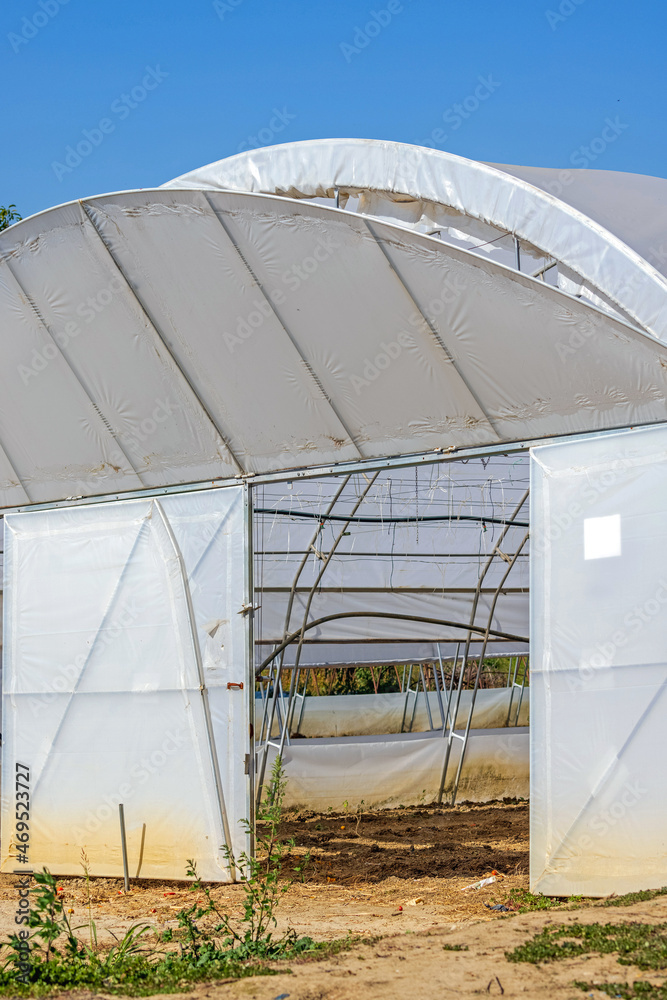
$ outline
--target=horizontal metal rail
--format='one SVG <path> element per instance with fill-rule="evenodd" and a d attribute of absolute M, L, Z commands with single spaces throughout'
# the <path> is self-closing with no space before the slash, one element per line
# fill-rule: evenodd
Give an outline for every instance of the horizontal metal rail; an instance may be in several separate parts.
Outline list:
<path fill-rule="evenodd" d="M 546 436 L 496 444 L 467 447 L 452 447 L 388 458 L 354 460 L 331 465 L 290 468 L 271 473 L 239 474 L 232 478 L 199 480 L 143 490 L 119 491 L 91 496 L 76 496 L 63 499 L 7 506 L 1 509 L 3 514 L 33 510 L 44 510 L 120 500 L 131 500 L 204 490 L 237 486 L 242 482 L 258 485 L 340 476 L 355 472 L 370 472 L 378 470 L 406 468 L 449 463 L 472 458 L 479 458 L 500 455 L 507 456 L 528 451 L 539 445 L 586 440 L 593 432 L 598 439 L 617 433 L 622 430 L 635 431 L 658 424 L 663 421 L 656 420 L 643 423 L 621 425 L 594 431 L 578 432 L 567 435 Z"/>
<path fill-rule="evenodd" d="M 326 616 L 312 621 L 297 630 L 283 640 L 274 650 L 256 669 L 256 675 L 258 675 L 288 646 L 299 639 L 304 632 L 331 621 L 349 618 L 378 618 L 411 621 L 460 629 L 465 632 L 474 632 L 513 641 L 528 643 L 528 637 L 449 620 L 386 612 L 361 611 L 359 612 L 345 612 Z"/>
<path fill-rule="evenodd" d="M 317 520 L 321 522 L 328 521 L 354 523 L 379 524 L 383 525 L 397 523 L 411 524 L 429 522 L 471 522 L 477 524 L 483 524 L 514 525 L 527 528 L 529 526 L 527 522 L 512 521 L 494 516 L 485 517 L 480 515 L 460 515 L 456 514 L 382 516 L 333 514 L 319 513 L 310 511 L 267 508 L 256 508 L 253 513 L 258 514 L 273 515 Z"/>

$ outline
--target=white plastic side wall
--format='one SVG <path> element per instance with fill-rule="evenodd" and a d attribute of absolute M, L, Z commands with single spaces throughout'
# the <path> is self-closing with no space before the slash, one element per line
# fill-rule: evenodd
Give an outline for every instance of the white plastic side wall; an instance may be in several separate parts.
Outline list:
<path fill-rule="evenodd" d="M 667 426 L 534 449 L 532 456 L 531 501 L 531 889 L 545 893 L 603 895 L 663 886 L 667 883 L 667 771 L 664 764 L 667 699 Z"/>
<path fill-rule="evenodd" d="M 438 734 L 403 734 L 394 736 L 329 739 L 297 740 L 284 749 L 283 760 L 287 782 L 284 805 L 288 808 L 320 811 L 365 808 L 395 808 L 399 806 L 422 805 L 436 801 L 441 777 L 446 741 Z M 524 728 L 474 731 L 469 739 L 458 794 L 458 802 L 485 802 L 506 797 L 523 798 L 528 796 L 529 776 L 528 730 Z M 461 740 L 454 740 L 445 791 L 451 792 L 460 755 Z M 275 747 L 270 747 L 269 768 L 275 758 Z"/>
<path fill-rule="evenodd" d="M 440 702 L 446 712 L 446 693 L 442 693 L 440 701 L 436 691 L 428 691 L 428 710 L 423 690 L 419 690 L 415 709 L 415 695 L 396 692 L 369 694 L 306 696 L 298 727 L 298 734 L 310 738 L 347 737 L 401 733 L 402 723 L 411 733 L 426 732 L 441 728 Z M 507 727 L 509 717 L 511 726 L 527 726 L 529 718 L 528 686 L 522 696 L 520 688 L 503 687 L 477 690 L 471 725 L 473 729 L 491 729 Z M 472 690 L 462 690 L 454 728 L 465 729 L 470 709 Z M 256 716 L 261 717 L 263 702 L 257 697 Z M 273 736 L 280 734 L 279 720 L 274 718 Z M 452 712 L 456 699 L 455 691 L 451 703 Z M 300 710 L 297 706 L 294 718 L 298 719 Z"/>
<path fill-rule="evenodd" d="M 3 871 L 17 867 L 14 839 L 14 774 L 17 761 L 31 768 L 30 866 L 62 874 L 80 874 L 81 849 L 86 850 L 93 875 L 122 875 L 118 804 L 125 806 L 130 876 L 182 879 L 188 858 L 194 858 L 204 879 L 227 880 L 223 801 L 235 855 L 249 847 L 241 821 L 249 816 L 249 779 L 243 771 L 248 738 L 247 618 L 243 615 L 246 561 L 242 487 L 7 516 L 5 520 L 5 617 L 1 842 Z M 216 780 L 214 761 L 218 762 L 221 781 Z M 228 682 L 244 684 L 228 690 Z"/>

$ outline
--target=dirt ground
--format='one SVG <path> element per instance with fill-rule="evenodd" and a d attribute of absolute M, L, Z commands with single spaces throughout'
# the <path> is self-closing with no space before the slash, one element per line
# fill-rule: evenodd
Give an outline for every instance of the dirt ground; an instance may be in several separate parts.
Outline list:
<path fill-rule="evenodd" d="M 289 926 L 320 941 L 344 937 L 349 931 L 371 940 L 328 958 L 276 963 L 279 975 L 218 984 L 202 984 L 186 996 L 193 998 L 246 998 L 250 1000 L 345 1000 L 362 997 L 366 1000 L 434 1000 L 449 996 L 471 997 L 482 995 L 565 998 L 586 996 L 571 985 L 574 980 L 663 982 L 667 978 L 618 965 L 615 956 L 581 958 L 538 966 L 509 963 L 503 954 L 549 924 L 573 921 L 667 920 L 667 897 L 625 908 L 515 914 L 498 913 L 485 907 L 506 899 L 510 888 L 528 886 L 528 806 L 524 803 L 500 803 L 481 806 L 459 806 L 454 809 L 415 808 L 355 816 L 337 815 L 294 817 L 285 822 L 283 833 L 295 839 L 294 864 L 309 850 L 313 858 L 302 883 L 295 884 L 284 897 L 278 912 L 279 931 Z M 186 883 L 133 882 L 130 893 L 124 895 L 120 879 L 92 879 L 92 914 L 98 928 L 122 932 L 133 923 L 148 922 L 160 929 L 175 925 L 175 912 L 199 897 Z M 75 922 L 87 920 L 85 879 L 64 877 L 59 881 Z M 3 938 L 12 928 L 17 896 L 13 876 L 0 876 L 0 933 Z M 217 886 L 212 893 L 233 913 L 241 913 L 242 886 Z M 462 889 L 495 871 L 502 877 L 485 889 Z M 452 944 L 467 946 L 465 951 L 445 950 Z M 82 1000 L 93 994 L 77 993 Z"/>

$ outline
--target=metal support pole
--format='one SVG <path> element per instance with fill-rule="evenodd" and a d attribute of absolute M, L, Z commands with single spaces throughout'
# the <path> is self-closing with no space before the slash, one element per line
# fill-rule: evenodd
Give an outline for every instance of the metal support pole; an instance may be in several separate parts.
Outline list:
<path fill-rule="evenodd" d="M 124 813 L 124 806 L 121 802 L 119 805 L 119 815 L 121 839 L 122 856 L 124 876 L 124 884 L 125 892 L 129 892 L 130 887 L 129 880 L 129 873 L 127 853 L 126 831 Z"/>
<path fill-rule="evenodd" d="M 246 793 L 248 808 L 249 856 L 253 859 L 255 852 L 255 775 L 256 765 L 255 742 L 255 677 L 254 662 L 255 658 L 254 613 L 254 497 L 253 488 L 250 483 L 244 483 L 244 521 L 245 543 L 244 606 L 249 609 L 245 616 L 246 626 L 245 641 L 246 645 L 245 656 L 244 710 L 246 715 L 244 756 L 245 762 L 244 772 L 247 778 Z"/>
<path fill-rule="evenodd" d="M 442 671 L 442 664 L 440 659 L 440 666 L 436 667 L 435 661 L 432 665 L 433 667 L 434 680 L 437 696 L 441 722 L 443 726 L 445 722 L 444 708 L 442 698 L 442 691 L 441 687 L 442 677 L 441 675 Z M 438 647 L 438 654 L 440 657 L 439 645 Z"/>
<path fill-rule="evenodd" d="M 460 700 L 462 677 L 467 665 L 472 633 L 483 582 L 496 556 L 501 553 L 500 546 L 518 515 L 529 495 L 529 490 L 526 490 L 514 510 L 509 521 L 503 529 L 497 542 L 489 556 L 479 576 L 472 605 L 468 635 L 466 640 L 461 671 L 462 671 L 457 692 L 457 703 L 453 718 L 455 722 Z M 450 730 L 437 799 L 439 804 L 442 800 L 451 751 L 453 736 L 454 731 Z"/>
<path fill-rule="evenodd" d="M 455 804 L 456 797 L 463 766 L 472 720 L 477 693 L 479 686 L 480 676 L 489 637 L 488 629 L 490 626 L 498 599 L 504 584 L 529 537 L 529 532 L 527 532 L 518 547 L 498 585 L 489 613 L 487 633 L 484 638 L 479 658 L 475 681 L 472 693 L 470 707 L 454 784 L 451 805 Z"/>
<path fill-rule="evenodd" d="M 403 733 L 406 719 L 408 702 L 411 691 L 410 685 L 412 676 L 413 666 L 411 663 L 409 669 L 409 674 L 406 687 L 405 688 L 405 695 L 403 713 L 400 732 Z M 405 681 L 405 673 L 407 669 L 407 663 L 404 667 L 404 673 L 403 677 Z"/>
<path fill-rule="evenodd" d="M 208 692 L 197 630 L 197 625 L 185 563 L 171 526 L 159 501 L 152 500 L 179 565 L 189 622 L 192 648 L 198 676 L 205 725 L 209 747 L 209 751 L 223 835 L 228 853 L 228 866 L 232 881 L 236 881 L 236 866 L 233 854 L 233 845 L 226 807 L 222 779 Z"/>
<path fill-rule="evenodd" d="M 420 675 L 426 703 L 427 714 L 429 725 L 429 731 L 433 730 L 433 723 L 425 675 L 423 665 L 420 665 Z"/>
<path fill-rule="evenodd" d="M 288 601 L 283 632 L 283 639 L 288 635 L 290 626 L 292 609 L 297 586 L 300 577 L 311 553 L 314 549 L 317 541 L 322 531 L 325 521 L 321 520 L 312 538 L 305 551 L 295 574 Z M 325 512 L 325 517 L 330 515 L 336 503 L 347 486 L 351 478 L 351 474 L 348 474 L 336 492 Z M 281 667 L 283 663 L 283 659 L 281 656 Z"/>
<path fill-rule="evenodd" d="M 461 643 L 458 642 L 452 664 L 452 668 L 449 685 L 447 685 L 444 670 L 439 643 L 437 647 L 439 659 L 440 670 L 442 677 L 443 688 L 446 694 L 446 704 L 445 717 L 443 723 L 443 738 L 446 733 L 446 729 L 449 724 L 451 697 L 454 684 L 455 675 Z"/>

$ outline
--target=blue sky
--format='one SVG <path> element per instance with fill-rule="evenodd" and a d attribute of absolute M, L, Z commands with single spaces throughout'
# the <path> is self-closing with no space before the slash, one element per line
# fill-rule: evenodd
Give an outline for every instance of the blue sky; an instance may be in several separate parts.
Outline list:
<path fill-rule="evenodd" d="M 503 3 L 498 0 L 380 0 L 376 3 L 353 0 L 116 0 L 111 4 L 80 0 L 4 0 L 0 14 L 3 138 L 0 160 L 0 204 L 15 203 L 24 216 L 74 198 L 129 188 L 156 186 L 177 175 L 250 146 L 322 137 L 371 137 L 425 144 L 481 160 L 561 167 L 582 166 L 666 176 L 665 87 L 667 5 L 657 0 L 557 0 Z M 616 124 L 614 140 L 594 143 L 595 138 L 612 135 L 607 119 Z"/>

